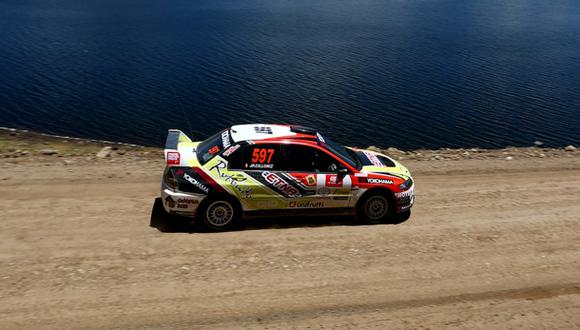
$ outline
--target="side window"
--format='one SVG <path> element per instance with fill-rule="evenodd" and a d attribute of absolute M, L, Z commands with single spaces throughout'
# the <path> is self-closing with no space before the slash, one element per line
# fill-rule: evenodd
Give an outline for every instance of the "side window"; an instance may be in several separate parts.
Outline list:
<path fill-rule="evenodd" d="M 247 170 L 283 170 L 285 167 L 284 158 L 285 158 L 280 145 L 272 144 L 260 144 L 256 145 L 249 145 L 244 147 L 239 150 L 231 157 L 230 164 L 230 169 Z"/>
<path fill-rule="evenodd" d="M 315 148 L 297 145 L 286 145 L 286 151 L 287 165 L 288 171 L 302 172 L 333 173 L 337 172 L 341 166 L 340 162 L 324 152 Z"/>

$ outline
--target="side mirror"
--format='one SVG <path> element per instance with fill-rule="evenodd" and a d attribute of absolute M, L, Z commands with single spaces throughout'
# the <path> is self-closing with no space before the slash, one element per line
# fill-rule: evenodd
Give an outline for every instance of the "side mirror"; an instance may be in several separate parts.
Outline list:
<path fill-rule="evenodd" d="M 349 174 L 349 170 L 346 168 L 342 167 L 338 169 L 338 174 L 342 176 L 348 175 Z"/>

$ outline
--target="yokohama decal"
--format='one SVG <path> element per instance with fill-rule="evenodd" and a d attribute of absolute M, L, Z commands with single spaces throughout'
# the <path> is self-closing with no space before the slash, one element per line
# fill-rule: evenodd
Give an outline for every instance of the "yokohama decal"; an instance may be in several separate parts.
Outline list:
<path fill-rule="evenodd" d="M 195 168 L 183 167 L 175 167 L 172 169 L 174 177 L 177 181 L 179 186 L 179 190 L 186 192 L 190 192 L 200 194 L 204 194 L 206 195 L 213 191 L 219 190 L 212 183 L 213 180 L 209 179 L 212 181 L 207 180 L 197 172 Z"/>
<path fill-rule="evenodd" d="M 390 179 L 378 178 L 360 178 L 357 180 L 361 183 L 376 184 L 381 184 L 390 185 L 394 184 L 394 181 Z"/>

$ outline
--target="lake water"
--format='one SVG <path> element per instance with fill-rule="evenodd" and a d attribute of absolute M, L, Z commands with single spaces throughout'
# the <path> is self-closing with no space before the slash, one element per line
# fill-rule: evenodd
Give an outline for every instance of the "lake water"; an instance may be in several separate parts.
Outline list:
<path fill-rule="evenodd" d="M 167 128 L 180 128 L 199 140 L 231 124 L 255 122 L 293 123 L 316 127 L 345 144 L 361 146 L 376 145 L 409 148 L 530 146 L 537 139 L 550 146 L 580 145 L 580 0 L 371 0 L 351 1 L 327 0 L 55 0 L 46 1 L 0 0 L 0 126 L 24 128 L 50 133 L 162 146 Z"/>

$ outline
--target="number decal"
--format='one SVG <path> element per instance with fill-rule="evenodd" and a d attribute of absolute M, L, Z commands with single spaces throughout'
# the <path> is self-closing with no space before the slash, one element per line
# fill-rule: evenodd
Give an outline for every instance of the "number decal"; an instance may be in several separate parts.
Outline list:
<path fill-rule="evenodd" d="M 267 149 L 268 155 L 267 163 L 270 163 L 273 155 L 275 151 L 274 149 Z"/>
<path fill-rule="evenodd" d="M 259 153 L 260 149 L 257 149 L 257 148 L 253 150 L 251 162 L 253 163 L 257 163 L 259 158 Z"/>
<path fill-rule="evenodd" d="M 275 152 L 275 149 L 255 148 L 253 150 L 251 162 L 254 163 L 258 163 L 262 164 L 266 163 L 270 163 Z"/>

